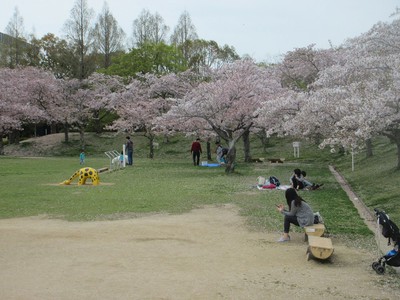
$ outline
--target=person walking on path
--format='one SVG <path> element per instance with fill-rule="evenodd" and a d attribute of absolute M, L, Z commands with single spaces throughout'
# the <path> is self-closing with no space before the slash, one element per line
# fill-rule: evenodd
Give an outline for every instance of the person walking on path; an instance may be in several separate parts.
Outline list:
<path fill-rule="evenodd" d="M 194 166 L 198 166 L 200 161 L 200 156 L 202 152 L 201 144 L 200 143 L 200 139 L 198 138 L 193 142 L 191 147 L 191 151 L 193 159 L 193 162 Z"/>
<path fill-rule="evenodd" d="M 127 166 L 128 165 L 133 165 L 133 143 L 129 136 L 126 137 L 127 141 L 125 147 L 127 152 L 128 160 Z"/>

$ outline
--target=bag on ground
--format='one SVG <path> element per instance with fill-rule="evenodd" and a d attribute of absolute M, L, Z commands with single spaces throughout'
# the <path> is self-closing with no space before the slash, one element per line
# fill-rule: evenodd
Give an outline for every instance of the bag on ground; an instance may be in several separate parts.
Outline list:
<path fill-rule="evenodd" d="M 266 181 L 265 177 L 259 176 L 257 179 L 257 183 L 259 186 L 263 186 L 264 185 Z"/>
<path fill-rule="evenodd" d="M 320 213 L 319 212 L 315 212 L 314 215 L 314 224 L 323 224 L 324 222 L 322 217 Z"/>
<path fill-rule="evenodd" d="M 269 182 L 273 184 L 278 187 L 280 185 L 280 181 L 274 176 L 270 176 L 269 178 Z"/>

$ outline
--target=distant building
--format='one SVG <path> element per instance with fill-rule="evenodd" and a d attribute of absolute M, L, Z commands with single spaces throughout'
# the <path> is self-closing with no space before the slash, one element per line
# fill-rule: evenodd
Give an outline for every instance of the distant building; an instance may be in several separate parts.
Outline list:
<path fill-rule="evenodd" d="M 0 66 L 6 66 L 13 67 L 22 63 L 23 65 L 27 58 L 26 57 L 30 47 L 30 44 L 23 39 L 17 39 L 7 34 L 0 32 Z"/>
<path fill-rule="evenodd" d="M 13 37 L 12 37 L 9 35 L 5 34 L 1 32 L 0 33 L 0 44 L 4 44 L 9 45 L 12 43 Z"/>

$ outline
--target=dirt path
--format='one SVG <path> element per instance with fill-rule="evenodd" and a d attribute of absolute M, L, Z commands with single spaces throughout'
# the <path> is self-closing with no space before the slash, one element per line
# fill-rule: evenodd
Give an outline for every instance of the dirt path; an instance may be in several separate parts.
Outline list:
<path fill-rule="evenodd" d="M 335 251 L 331 262 L 306 261 L 306 247 L 302 234 L 293 234 L 291 243 L 276 243 L 279 233 L 269 234 L 249 231 L 238 213 L 238 208 L 231 204 L 217 207 L 206 207 L 181 215 L 154 215 L 136 219 L 98 222 L 69 222 L 38 217 L 0 220 L 0 299 L 41 299 L 229 299 L 397 299 L 400 292 L 387 287 L 392 278 L 389 274 L 383 276 L 377 275 L 369 265 L 376 258 L 360 249 L 351 249 L 334 241 Z"/>

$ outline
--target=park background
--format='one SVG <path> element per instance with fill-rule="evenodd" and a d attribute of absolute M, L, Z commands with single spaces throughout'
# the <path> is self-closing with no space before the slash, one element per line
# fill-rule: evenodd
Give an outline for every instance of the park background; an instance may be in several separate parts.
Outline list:
<path fill-rule="evenodd" d="M 398 38 L 399 18 L 388 24 L 377 24 L 368 32 L 332 49 L 317 49 L 312 45 L 290 51 L 276 64 L 256 63 L 247 57 L 240 59 L 232 47 L 198 39 L 174 42 L 170 44 L 139 40 L 129 52 L 83 52 L 88 45 L 74 44 L 72 37 L 67 41 L 51 35 L 32 41 L 12 34 L 21 20 L 17 10 L 9 26 L 10 43 L 3 43 L 1 49 L 0 89 L 1 107 L 1 141 L 1 218 L 5 220 L 35 216 L 73 221 L 127 220 L 157 213 L 180 214 L 209 205 L 236 204 L 250 229 L 267 233 L 281 231 L 281 217 L 274 209 L 276 203 L 284 202 L 281 191 L 260 191 L 255 188 L 258 176 L 276 176 L 285 184 L 296 166 L 306 170 L 311 181 L 325 184 L 320 190 L 301 193 L 316 210 L 321 212 L 331 235 L 336 241 L 364 251 L 376 251 L 374 236 L 329 170 L 331 165 L 344 176 L 353 190 L 371 212 L 375 208 L 384 209 L 398 224 L 398 175 L 400 163 L 398 119 Z M 83 148 L 87 154 L 86 165 L 96 168 L 108 167 L 109 163 L 103 152 L 121 149 L 128 133 L 135 142 L 134 167 L 101 174 L 102 186 L 67 187 L 58 185 L 79 168 L 79 153 Z M 217 135 L 234 152 L 229 163 L 233 167 L 227 173 L 225 168 L 194 167 L 191 162 L 190 144 L 197 135 L 213 147 Z M 189 109 L 163 122 L 159 114 L 172 107 L 176 110 L 184 102 Z M 176 132 L 167 138 L 152 131 L 158 126 L 167 128 L 173 119 Z M 293 157 L 293 142 L 301 142 L 300 157 Z M 187 84 L 199 75 L 203 84 L 194 87 Z M 183 122 L 176 116 L 185 118 L 195 113 L 200 119 Z M 272 164 L 267 161 L 272 158 L 283 158 L 283 164 Z M 144 12 L 142 16 L 154 20 L 154 15 Z M 182 14 L 182 21 L 191 19 L 188 14 Z M 383 40 L 388 43 L 376 43 L 376 36 Z M 154 103 L 154 109 L 140 109 Z M 183 59 L 188 50 L 192 59 Z M 80 16 L 89 16 L 84 8 Z M 262 127 L 252 127 L 254 120 Z M 240 119 L 242 111 L 246 121 Z M 262 113 L 252 120 L 256 112 Z M 202 111 L 194 110 L 205 105 Z M 244 144 L 241 137 L 249 139 Z M 195 74 L 187 71 L 190 66 Z"/>

